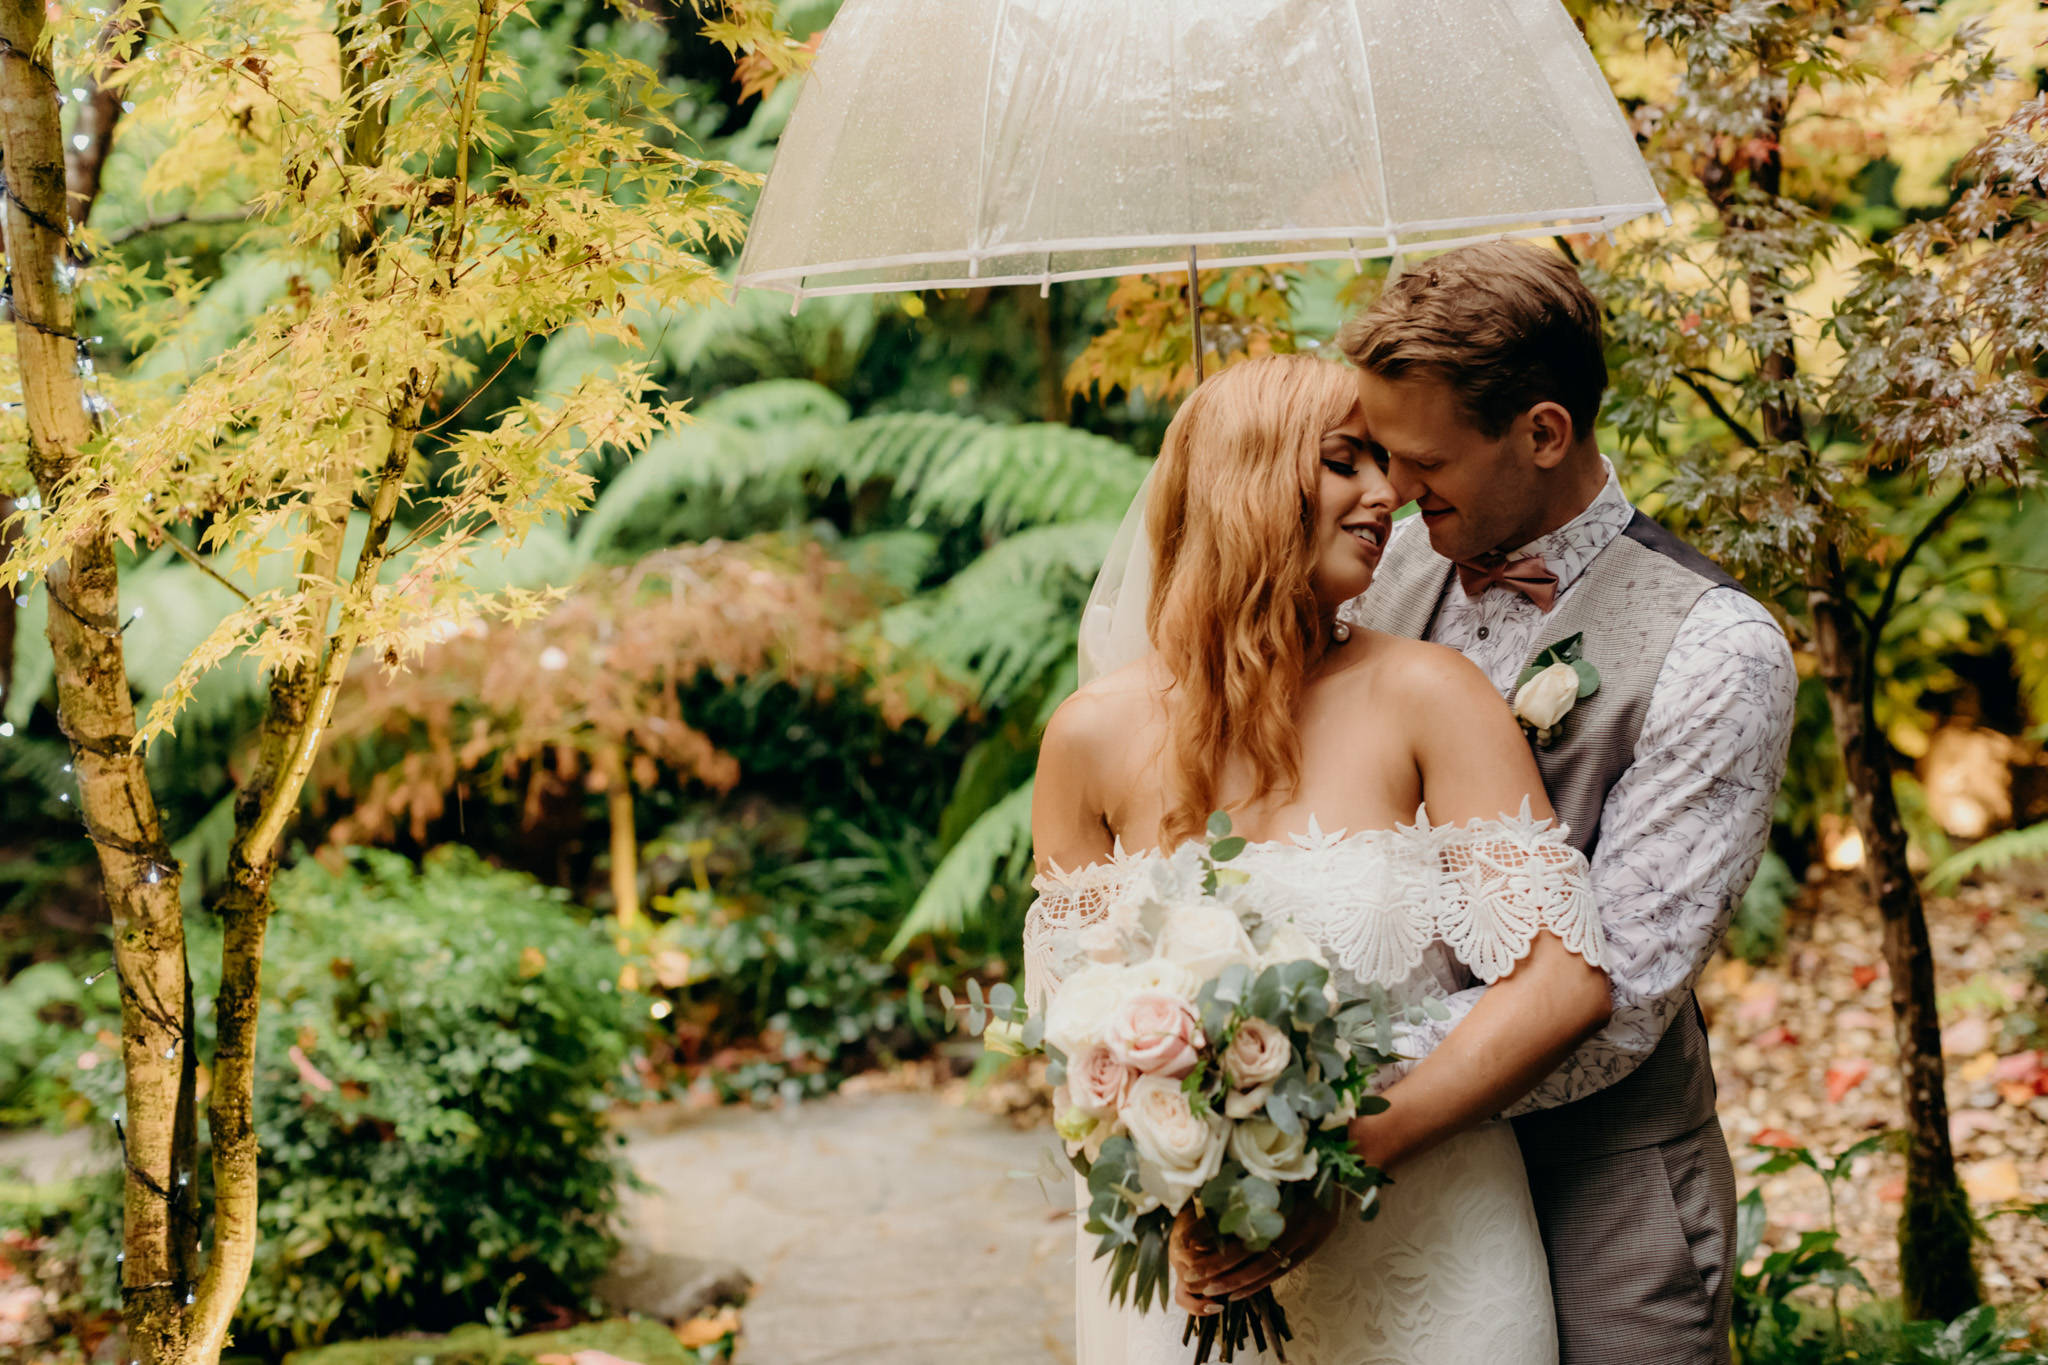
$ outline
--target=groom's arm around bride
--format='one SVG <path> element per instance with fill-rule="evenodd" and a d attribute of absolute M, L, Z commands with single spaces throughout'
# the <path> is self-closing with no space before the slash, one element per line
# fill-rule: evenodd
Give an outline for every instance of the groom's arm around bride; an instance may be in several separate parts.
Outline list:
<path fill-rule="evenodd" d="M 1787 640 L 1769 613 L 1721 570 L 1629 504 L 1592 433 L 1606 379 L 1598 305 L 1562 256 L 1533 247 L 1499 242 L 1440 255 L 1400 277 L 1339 339 L 1360 374 L 1361 409 L 1374 449 L 1398 495 L 1418 512 L 1395 529 L 1371 589 L 1348 609 L 1354 624 L 1451 646 L 1468 656 L 1512 702 L 1535 664 L 1573 654 L 1597 689 L 1549 686 L 1520 709 L 1557 817 L 1589 860 L 1607 948 L 1614 1011 L 1607 1026 L 1503 1112 L 1485 1053 L 1465 1046 L 1464 1077 L 1430 1067 L 1427 1096 L 1400 1080 L 1387 1093 L 1395 1108 L 1353 1128 L 1363 1155 L 1392 1164 L 1496 1112 L 1515 1118 L 1551 1271 L 1563 1365 L 1707 1365 L 1728 1360 L 1735 1201 L 1732 1164 L 1717 1119 L 1704 1024 L 1693 990 L 1761 858 L 1789 743 L 1796 676 Z M 1452 997 L 1450 1018 L 1416 1028 L 1403 1052 L 1430 1057 L 1487 995 L 1480 987 Z"/>
<path fill-rule="evenodd" d="M 1512 1107 L 1552 1268 L 1564 1365 L 1725 1361 L 1733 1250 L 1734 1174 L 1713 1108 L 1713 1077 L 1694 989 L 1762 855 L 1789 742 L 1796 677 L 1788 644 L 1772 617 L 1725 574 L 1627 503 L 1591 432 L 1606 379 L 1597 305 L 1566 261 L 1536 248 L 1503 243 L 1448 253 L 1399 280 L 1341 339 L 1361 375 L 1362 409 L 1398 492 L 1417 501 L 1419 514 L 1395 535 L 1373 589 L 1359 603 L 1362 623 L 1460 648 L 1512 699 L 1528 666 L 1574 635 L 1600 686 L 1559 719 L 1536 756 L 1559 816 L 1588 855 L 1609 953 L 1614 1012 L 1609 1025 Z M 1455 1026 L 1484 992 L 1454 996 L 1451 1016 L 1414 1041 L 1420 1054 Z"/>

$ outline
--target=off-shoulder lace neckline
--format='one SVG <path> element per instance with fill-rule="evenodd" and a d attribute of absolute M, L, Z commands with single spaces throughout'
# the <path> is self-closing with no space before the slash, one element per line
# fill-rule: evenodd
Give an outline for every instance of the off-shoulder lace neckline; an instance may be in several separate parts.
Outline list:
<path fill-rule="evenodd" d="M 1374 840 L 1437 838 L 1462 834 L 1481 835 L 1509 832 L 1530 835 L 1541 833 L 1556 825 L 1554 817 L 1536 818 L 1532 814 L 1529 796 L 1525 796 L 1517 813 L 1435 824 L 1428 817 L 1426 801 L 1418 805 L 1414 823 L 1325 832 L 1314 812 L 1309 817 L 1307 830 L 1246 843 L 1247 851 L 1297 850 L 1322 851 Z M 1047 886 L 1127 870 L 1151 860 L 1169 858 L 1197 840 L 1188 840 L 1170 850 L 1152 847 L 1128 851 L 1118 836 L 1109 857 L 1066 870 L 1053 861 L 1032 880 L 1033 889 L 1045 890 Z M 1563 826 L 1557 826 L 1561 838 L 1566 832 Z"/>

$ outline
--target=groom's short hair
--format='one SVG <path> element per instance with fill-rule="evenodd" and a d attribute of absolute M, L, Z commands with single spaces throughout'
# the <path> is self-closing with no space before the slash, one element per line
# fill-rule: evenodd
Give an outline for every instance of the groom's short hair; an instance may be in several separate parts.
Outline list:
<path fill-rule="evenodd" d="M 1568 410 L 1578 439 L 1592 432 L 1607 381 L 1599 305 L 1570 262 L 1554 252 L 1512 241 L 1495 241 L 1455 249 L 1416 265 L 1394 279 L 1371 307 L 1342 327 L 1337 344 L 1350 361 L 1385 379 L 1424 375 L 1449 385 L 1469 420 L 1489 436 L 1500 437 L 1517 416 L 1540 401 L 1554 401 Z"/>

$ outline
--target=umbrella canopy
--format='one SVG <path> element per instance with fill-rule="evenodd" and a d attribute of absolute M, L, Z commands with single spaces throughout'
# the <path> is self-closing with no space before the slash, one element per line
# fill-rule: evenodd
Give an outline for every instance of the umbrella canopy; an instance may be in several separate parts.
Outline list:
<path fill-rule="evenodd" d="M 1027 283 L 1188 269 L 1191 247 L 1213 266 L 1388 256 L 1501 236 L 1603 231 L 1664 206 L 1602 74 L 1560 0 L 847 0 L 825 38 L 781 142 L 740 263 L 738 284 L 806 295 Z"/>

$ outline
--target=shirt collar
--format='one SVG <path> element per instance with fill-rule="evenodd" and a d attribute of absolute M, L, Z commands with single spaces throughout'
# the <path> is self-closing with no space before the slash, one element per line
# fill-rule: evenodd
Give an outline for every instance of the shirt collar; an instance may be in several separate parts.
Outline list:
<path fill-rule="evenodd" d="M 1509 558 L 1539 553 L 1558 578 L 1558 593 L 1568 590 L 1594 558 L 1625 530 L 1636 511 L 1622 491 L 1613 464 L 1603 457 L 1607 478 L 1601 490 L 1583 512 L 1567 524 L 1511 552 Z"/>

